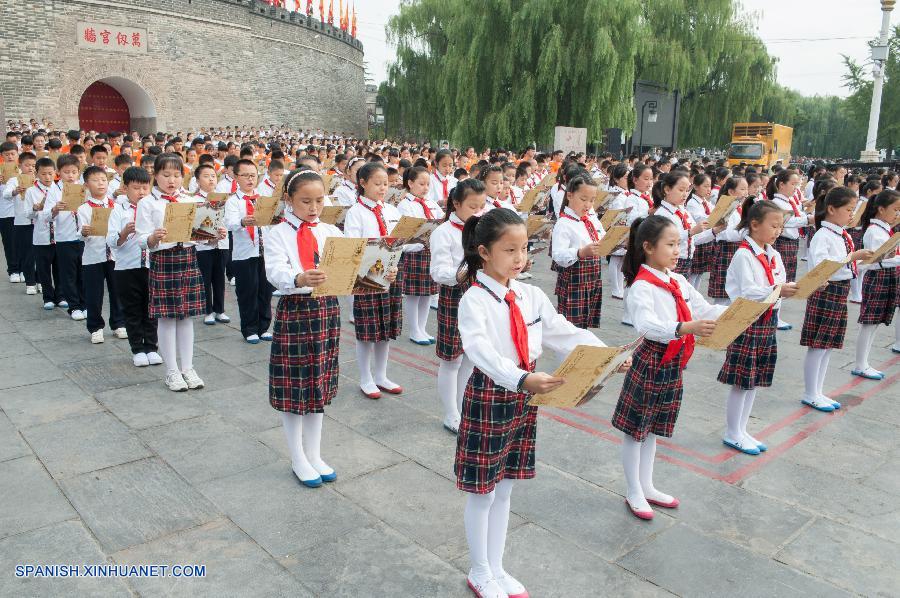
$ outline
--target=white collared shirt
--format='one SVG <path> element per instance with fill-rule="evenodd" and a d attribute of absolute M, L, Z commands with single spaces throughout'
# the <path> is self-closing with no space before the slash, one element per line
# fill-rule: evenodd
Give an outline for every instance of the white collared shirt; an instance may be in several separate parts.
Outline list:
<path fill-rule="evenodd" d="M 61 211 L 54 217 L 52 215 L 52 210 L 55 205 L 61 201 L 63 184 L 61 180 L 52 185 L 49 192 L 42 211 L 48 220 L 52 219 L 54 223 L 54 236 L 57 243 L 64 242 L 81 241 L 80 228 L 77 213 L 68 211 L 65 212 Z"/>
<path fill-rule="evenodd" d="M 17 179 L 14 177 L 7 180 L 0 189 L 0 218 L 9 218 L 14 217 L 14 199 L 12 193 L 16 188 L 17 184 Z"/>
<path fill-rule="evenodd" d="M 435 171 L 430 175 L 429 189 L 426 197 L 435 203 L 442 205 L 446 205 L 449 194 L 457 184 L 457 179 L 451 175 L 444 177 Z M 443 187 L 443 181 L 447 180 L 447 197 L 444 196 Z"/>
<path fill-rule="evenodd" d="M 276 190 L 276 186 L 274 182 L 266 175 L 259 183 L 256 189 L 256 193 L 261 196 L 272 196 Z"/>
<path fill-rule="evenodd" d="M 109 182 L 107 191 L 108 197 L 117 201 L 117 203 L 120 203 L 123 196 L 116 197 L 115 192 L 120 188 L 122 183 L 120 175 L 117 172 Z"/>
<path fill-rule="evenodd" d="M 731 242 L 739 242 L 743 240 L 745 233 L 743 230 L 738 228 L 741 218 L 741 214 L 736 207 L 729 216 L 726 222 L 726 227 L 719 234 L 714 236 L 716 241 Z"/>
<path fill-rule="evenodd" d="M 379 228 L 377 217 L 371 208 L 375 208 L 376 202 L 368 198 L 360 197 L 360 200 L 350 207 L 347 212 L 344 223 L 344 233 L 346 237 L 361 238 L 380 238 L 387 235 L 382 235 Z M 381 213 L 388 235 L 402 216 L 396 207 L 389 204 L 381 203 L 382 209 Z"/>
<path fill-rule="evenodd" d="M 555 310 L 546 294 L 538 287 L 510 280 L 508 288 L 479 270 L 476 276 L 478 283 L 491 290 L 495 295 L 476 285 L 467 290 L 461 300 L 459 308 L 459 330 L 464 352 L 473 364 L 499 385 L 512 391 L 516 391 L 521 379 L 529 372 L 519 367 L 519 358 L 511 336 L 509 307 L 504 299 L 509 289 L 515 293 L 517 305 L 525 322 L 528 335 L 529 362 L 541 357 L 544 346 L 552 350 L 562 359 L 578 345 L 605 346 L 592 332 L 578 328 Z"/>
<path fill-rule="evenodd" d="M 865 232 L 863 238 L 863 248 L 875 251 L 883 245 L 892 236 L 891 227 L 886 223 L 877 219 L 872 219 L 869 226 Z M 893 256 L 889 253 L 882 261 L 870 265 L 860 266 L 860 273 L 865 269 L 873 269 L 888 268 L 900 266 L 900 257 L 895 249 Z"/>
<path fill-rule="evenodd" d="M 356 203 L 358 195 L 357 190 L 354 184 L 348 180 L 342 180 L 335 190 L 333 195 L 337 200 L 338 205 L 346 207 L 351 207 Z"/>
<path fill-rule="evenodd" d="M 398 203 L 397 208 L 401 215 L 404 215 L 417 218 L 425 218 L 424 208 L 415 199 L 411 193 L 407 193 Z M 429 198 L 423 198 L 431 213 L 433 219 L 443 219 L 445 213 L 442 208 Z"/>
<path fill-rule="evenodd" d="M 214 191 L 218 193 L 223 193 L 232 194 L 237 192 L 238 188 L 236 180 L 230 177 L 226 174 L 219 180 Z"/>
<path fill-rule="evenodd" d="M 565 186 L 560 183 L 556 183 L 549 191 L 555 216 L 558 218 L 562 206 L 562 202 L 565 196 L 566 190 Z"/>
<path fill-rule="evenodd" d="M 744 249 L 738 249 L 734 255 L 729 265 L 726 276 L 725 290 L 732 302 L 739 297 L 755 301 L 760 301 L 767 298 L 771 293 L 776 285 L 787 282 L 785 268 L 779 252 L 770 245 L 766 245 L 764 251 L 750 236 L 745 236 L 745 241 L 751 246 L 751 252 Z M 774 284 L 769 283 L 764 267 L 757 256 L 763 253 L 770 262 L 774 258 L 775 267 L 772 272 Z M 775 310 L 780 307 L 781 299 L 775 305 Z"/>
<path fill-rule="evenodd" d="M 688 258 L 692 258 L 695 249 L 695 245 L 708 243 L 714 241 L 714 236 L 711 229 L 703 231 L 696 235 L 691 235 L 691 230 L 694 226 L 695 222 L 688 211 L 682 206 L 676 206 L 666 201 L 662 201 L 655 214 L 666 218 L 672 221 L 679 233 L 680 238 L 679 245 L 679 255 Z M 687 219 L 687 229 L 684 225 L 679 214 L 684 214 Z"/>
<path fill-rule="evenodd" d="M 115 270 L 128 270 L 142 267 L 149 268 L 149 258 L 150 252 L 141 247 L 137 231 L 128 236 L 122 245 L 118 245 L 120 233 L 129 222 L 136 222 L 137 213 L 139 204 L 147 198 L 138 201 L 137 206 L 130 203 L 124 205 L 117 203 L 110 216 L 106 244 L 112 249 L 115 260 Z"/>
<path fill-rule="evenodd" d="M 82 235 L 81 238 L 84 241 L 85 245 L 82 257 L 82 265 L 90 265 L 107 262 L 107 245 L 105 237 L 97 236 L 86 236 Z M 106 198 L 99 200 L 89 197 L 87 201 L 78 208 L 79 233 L 84 226 L 90 226 L 92 221 L 93 208 L 106 208 L 116 206 L 113 200 Z"/>
<path fill-rule="evenodd" d="M 701 198 L 697 194 L 692 194 L 685 206 L 688 211 L 695 222 L 699 223 L 707 220 L 709 215 L 707 209 L 711 212 L 714 206 L 709 202 Z"/>
<path fill-rule="evenodd" d="M 6 186 L 10 193 L 13 199 L 14 209 L 14 226 L 27 226 L 32 224 L 34 220 L 33 201 L 34 195 L 29 196 L 27 188 L 24 194 L 20 195 L 12 195 L 12 192 L 16 190 L 19 184 L 17 178 L 14 178 L 9 180 Z"/>
<path fill-rule="evenodd" d="M 566 206 L 554 226 L 552 232 L 552 258 L 559 266 L 568 267 L 574 264 L 579 260 L 578 251 L 583 247 L 593 242 L 585 225 L 577 214 L 570 208 Z M 605 232 L 596 215 L 588 213 L 589 221 L 596 231 L 599 239 L 603 238 Z"/>
<path fill-rule="evenodd" d="M 154 247 L 150 248 L 147 244 L 148 237 L 155 230 L 162 228 L 164 220 L 166 207 L 169 202 L 161 197 L 162 193 L 157 187 L 152 187 L 151 194 L 139 200 L 136 221 L 136 232 L 141 247 L 146 248 L 153 252 L 172 248 L 179 244 L 173 243 L 160 242 Z M 197 202 L 197 199 L 187 195 L 180 190 L 176 194 L 178 202 Z M 184 242 L 183 246 L 193 246 L 195 242 Z"/>
<path fill-rule="evenodd" d="M 450 222 L 460 225 L 464 224 L 455 213 L 451 213 L 448 220 L 437 227 L 432 233 L 429 240 L 431 254 L 430 267 L 430 273 L 433 280 L 441 285 L 454 286 L 458 284 L 456 277 L 463 260 L 464 254 L 460 230 Z"/>
<path fill-rule="evenodd" d="M 41 211 L 34 211 L 33 206 L 43 203 L 48 195 L 51 187 L 45 187 L 38 182 L 37 186 L 33 186 L 26 191 L 26 201 L 32 206 L 31 210 L 31 218 L 34 223 L 34 227 L 32 239 L 33 245 L 45 246 L 50 244 L 50 236 L 49 217 Z"/>
<path fill-rule="evenodd" d="M 626 308 L 637 331 L 649 340 L 664 343 L 677 339 L 675 332 L 678 322 L 675 300 L 669 291 L 643 281 L 637 280 L 630 286 L 625 298 Z M 681 275 L 670 271 L 665 273 L 643 264 L 641 267 L 646 269 L 665 283 L 669 283 L 670 277 L 676 281 L 692 315 L 692 320 L 703 319 L 715 319 L 728 308 L 723 305 L 712 305 Z"/>
<path fill-rule="evenodd" d="M 302 222 L 292 214 L 285 214 L 283 222 L 271 227 L 267 232 L 264 248 L 266 275 L 269 282 L 284 295 L 289 294 L 309 294 L 313 291 L 311 287 L 305 287 L 299 288 L 295 286 L 295 278 L 304 271 L 300 261 L 297 243 L 298 230 Z M 317 242 L 320 254 L 324 250 L 326 239 L 330 237 L 344 237 L 343 233 L 335 226 L 318 221 L 316 225 L 310 229 Z"/>
<path fill-rule="evenodd" d="M 787 220 L 782 231 L 781 236 L 790 239 L 799 239 L 799 230 L 808 226 L 808 215 L 803 211 L 802 204 L 796 208 L 800 212 L 800 216 L 794 216 Z M 776 193 L 771 200 L 783 210 L 795 213 L 791 198 L 790 199 L 781 194 Z"/>
<path fill-rule="evenodd" d="M 809 243 L 807 258 L 809 271 L 813 269 L 825 259 L 837 261 L 844 260 L 848 255 L 842 228 L 824 220 L 821 227 L 813 236 Z M 829 278 L 829 281 L 844 281 L 854 278 L 849 261 L 846 266 L 841 268 Z"/>
<path fill-rule="evenodd" d="M 515 212 L 517 209 L 513 203 L 507 200 L 498 199 L 489 197 L 486 197 L 485 208 L 485 213 L 493 209 L 504 208 L 509 209 Z"/>
<path fill-rule="evenodd" d="M 512 185 L 510 188 L 510 198 L 511 202 L 518 206 L 522 201 L 526 192 L 524 188 L 522 188 Z"/>
<path fill-rule="evenodd" d="M 626 224 L 630 227 L 633 222 L 639 218 L 646 218 L 650 212 L 650 208 L 647 202 L 636 189 L 631 189 L 624 198 L 624 208 L 630 207 L 631 209 L 626 218 Z M 649 191 L 647 195 L 649 198 Z"/>
<path fill-rule="evenodd" d="M 261 256 L 260 242 L 264 234 L 265 227 L 246 227 L 241 224 L 242 220 L 247 216 L 247 207 L 244 193 L 240 189 L 227 199 L 224 210 L 224 225 L 232 234 L 233 245 L 232 250 L 232 260 L 244 260 Z M 250 228 L 254 228 L 254 237 L 250 238 Z"/>

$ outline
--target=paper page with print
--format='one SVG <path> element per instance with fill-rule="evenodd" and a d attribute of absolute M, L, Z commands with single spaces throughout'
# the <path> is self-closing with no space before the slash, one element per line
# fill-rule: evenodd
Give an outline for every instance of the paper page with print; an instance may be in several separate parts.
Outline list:
<path fill-rule="evenodd" d="M 328 279 L 322 284 L 313 288 L 312 297 L 331 296 L 344 296 L 351 295 L 355 286 L 366 245 L 368 239 L 360 238 L 328 237 L 326 241 L 317 268 L 325 273 Z"/>
<path fill-rule="evenodd" d="M 707 220 L 711 228 L 715 228 L 726 223 L 731 214 L 743 202 L 743 198 L 735 197 L 726 195 L 719 197 Z"/>
<path fill-rule="evenodd" d="M 781 285 L 776 285 L 772 292 L 764 301 L 754 301 L 741 297 L 737 298 L 716 320 L 716 328 L 711 336 L 696 338 L 697 345 L 720 351 L 725 350 L 765 312 L 775 304 L 780 296 Z"/>
<path fill-rule="evenodd" d="M 859 263 L 867 265 L 876 263 L 886 256 L 891 258 L 888 254 L 895 250 L 900 244 L 900 232 L 895 232 L 889 239 L 873 252 L 873 256 L 869 259 L 863 260 Z"/>
<path fill-rule="evenodd" d="M 817 290 L 821 287 L 826 284 L 830 277 L 848 263 L 850 259 L 845 259 L 840 261 L 828 260 L 824 260 L 796 282 L 799 291 L 789 299 L 807 299 Z"/>
<path fill-rule="evenodd" d="M 95 207 L 91 206 L 91 221 L 90 226 L 91 232 L 90 236 L 105 237 L 108 231 L 108 225 L 110 216 L 113 209 L 106 207 Z"/>
<path fill-rule="evenodd" d="M 604 257 L 611 254 L 626 243 L 630 232 L 630 227 L 622 225 L 623 226 L 614 226 L 606 231 L 605 235 L 601 238 L 599 247 L 600 251 L 599 256 Z"/>
<path fill-rule="evenodd" d="M 392 245 L 386 239 L 380 238 L 378 239 L 368 239 L 365 248 L 358 272 L 357 280 L 353 292 L 355 294 L 362 294 L 374 292 L 384 292 L 388 290 L 391 284 L 386 278 L 389 273 L 398 269 L 400 259 L 402 255 L 401 245 L 397 244 Z"/>
<path fill-rule="evenodd" d="M 161 242 L 169 243 L 188 242 L 191 240 L 191 234 L 193 227 L 197 204 L 196 202 L 171 202 L 166 205 L 162 228 L 168 232 Z"/>

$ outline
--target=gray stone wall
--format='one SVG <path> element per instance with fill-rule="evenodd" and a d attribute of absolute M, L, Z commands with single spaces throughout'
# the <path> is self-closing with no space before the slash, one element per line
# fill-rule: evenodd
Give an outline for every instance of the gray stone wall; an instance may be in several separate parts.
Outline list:
<path fill-rule="evenodd" d="M 203 126 L 284 124 L 364 135 L 366 128 L 362 45 L 346 33 L 303 16 L 272 8 L 257 0 L 5 0 L 0 3 L 0 94 L 5 104 L 7 118 L 48 118 L 59 128 L 78 128 L 78 104 L 84 90 L 96 80 L 103 80 L 122 92 L 124 88 L 143 97 L 136 103 L 124 92 L 134 119 L 153 115 L 140 113 L 150 106 L 155 113 L 157 129 L 170 131 Z M 77 46 L 78 20 L 142 28 L 148 31 L 147 54 L 133 55 Z"/>

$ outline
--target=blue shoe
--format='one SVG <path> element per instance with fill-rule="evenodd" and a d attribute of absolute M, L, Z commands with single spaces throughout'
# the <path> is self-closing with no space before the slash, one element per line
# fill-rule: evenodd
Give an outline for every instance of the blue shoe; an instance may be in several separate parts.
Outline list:
<path fill-rule="evenodd" d="M 892 346 L 891 348 L 891 352 L 900 354 L 900 348 L 899 348 Z"/>
<path fill-rule="evenodd" d="M 866 379 L 875 380 L 881 380 L 885 377 L 883 373 L 872 369 L 872 372 L 877 372 L 873 374 L 865 370 L 857 370 L 855 369 L 851 371 L 852 375 L 861 377 Z"/>
<path fill-rule="evenodd" d="M 429 337 L 429 344 L 433 345 L 436 344 L 436 339 L 433 337 Z"/>
<path fill-rule="evenodd" d="M 808 399 L 804 399 L 800 402 L 812 408 L 826 413 L 831 412 L 835 410 L 833 403 L 820 403 L 814 402 Z"/>
<path fill-rule="evenodd" d="M 834 408 L 834 410 L 838 410 L 841 409 L 842 405 L 840 402 L 829 399 L 828 400 L 832 402 L 831 403 Z"/>
<path fill-rule="evenodd" d="M 759 448 L 755 446 L 749 447 L 745 447 L 742 443 L 725 439 L 723 439 L 723 444 L 738 451 L 746 454 L 755 456 L 761 454 Z"/>
<path fill-rule="evenodd" d="M 260 335 L 260 339 L 264 341 L 272 341 L 273 339 L 273 334 L 270 332 L 266 332 Z"/>
<path fill-rule="evenodd" d="M 69 305 L 70 304 L 66 301 L 64 300 L 57 303 L 57 307 L 58 307 L 62 309 L 68 309 Z"/>
<path fill-rule="evenodd" d="M 252 344 L 258 344 L 260 343 L 260 339 L 258 335 L 254 334 L 254 335 L 247 336 L 245 339 L 247 343 Z"/>
<path fill-rule="evenodd" d="M 767 451 L 768 448 L 766 444 L 757 442 L 757 447 L 760 452 L 764 452 Z"/>
<path fill-rule="evenodd" d="M 412 338 L 408 339 L 413 343 L 422 346 L 427 346 L 431 345 L 431 341 L 427 340 L 416 340 Z"/>
<path fill-rule="evenodd" d="M 298 481 L 306 487 L 315 488 L 321 487 L 323 485 L 323 481 L 322 477 L 319 477 L 308 480 L 304 480 L 300 478 L 295 472 L 293 472 Z"/>
<path fill-rule="evenodd" d="M 47 302 L 43 304 L 43 309 L 49 311 L 53 310 L 56 306 L 53 302 Z"/>
<path fill-rule="evenodd" d="M 329 483 L 333 482 L 337 479 L 337 475 L 335 471 L 330 474 L 322 474 L 320 478 L 322 482 Z"/>

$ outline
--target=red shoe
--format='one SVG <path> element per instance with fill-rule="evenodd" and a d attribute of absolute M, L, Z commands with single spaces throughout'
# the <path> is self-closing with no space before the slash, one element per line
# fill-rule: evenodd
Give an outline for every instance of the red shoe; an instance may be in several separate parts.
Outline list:
<path fill-rule="evenodd" d="M 361 393 L 367 398 L 369 399 L 376 400 L 381 398 L 381 393 L 379 392 L 368 393 L 363 390 L 360 388 Z"/>
<path fill-rule="evenodd" d="M 680 502 L 678 498 L 673 497 L 672 501 L 667 503 L 647 498 L 647 502 L 653 505 L 665 508 L 676 508 L 679 506 Z"/>
<path fill-rule="evenodd" d="M 654 512 L 651 510 L 647 511 L 637 510 L 625 499 L 626 504 L 634 516 L 640 519 L 645 520 L 652 520 L 654 517 Z"/>
<path fill-rule="evenodd" d="M 400 385 L 395 388 L 391 389 L 389 389 L 380 385 L 376 386 L 382 391 L 389 393 L 389 394 L 398 395 L 403 393 L 403 389 Z"/>

